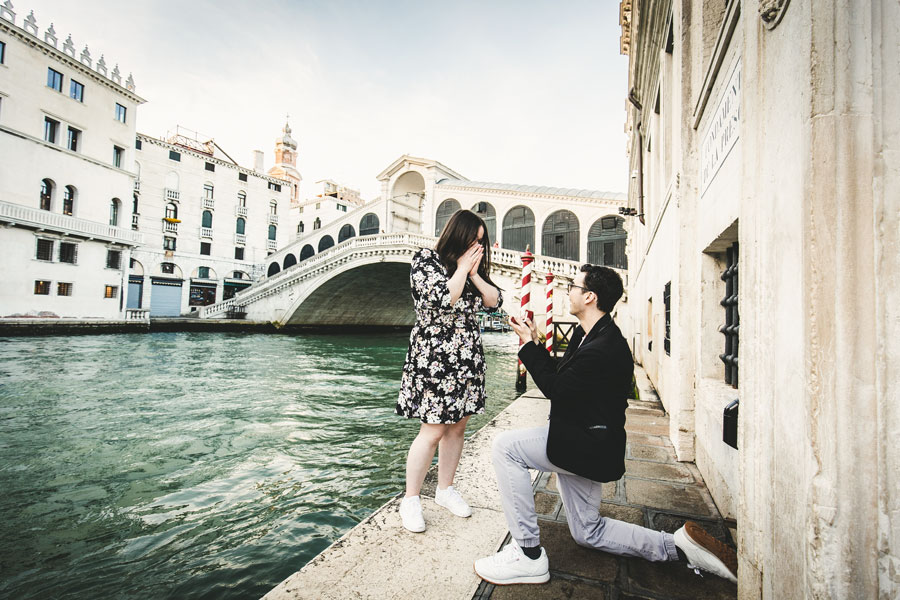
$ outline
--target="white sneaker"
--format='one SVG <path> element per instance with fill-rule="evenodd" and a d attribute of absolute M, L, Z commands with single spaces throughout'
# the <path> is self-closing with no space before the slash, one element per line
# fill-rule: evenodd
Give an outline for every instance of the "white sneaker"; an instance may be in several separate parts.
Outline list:
<path fill-rule="evenodd" d="M 472 513 L 470 508 L 467 503 L 463 500 L 461 496 L 452 486 L 448 486 L 445 490 L 436 489 L 435 498 L 435 503 L 447 509 L 455 515 L 461 517 L 470 517 Z"/>
<path fill-rule="evenodd" d="M 696 523 L 688 521 L 674 533 L 674 540 L 677 547 L 682 550 L 687 558 L 689 568 L 706 571 L 730 581 L 736 584 L 737 558 L 732 549 L 708 533 Z"/>
<path fill-rule="evenodd" d="M 418 533 L 425 531 L 426 527 L 419 496 L 406 497 L 400 502 L 399 512 L 402 522 L 403 527 L 412 532 Z"/>
<path fill-rule="evenodd" d="M 549 569 L 549 562 L 545 551 L 542 547 L 540 558 L 533 560 L 527 557 L 516 542 L 512 541 L 504 547 L 501 551 L 494 555 L 476 560 L 474 564 L 474 571 L 484 580 L 496 585 L 523 584 L 538 584 L 547 582 L 550 578 Z"/>

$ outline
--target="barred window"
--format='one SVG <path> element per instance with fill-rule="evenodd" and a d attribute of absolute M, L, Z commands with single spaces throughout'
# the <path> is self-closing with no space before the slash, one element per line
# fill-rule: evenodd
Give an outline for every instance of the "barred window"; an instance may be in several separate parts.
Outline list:
<path fill-rule="evenodd" d="M 57 296 L 72 296 L 72 290 L 73 284 L 68 282 L 58 282 L 57 291 Z"/>
<path fill-rule="evenodd" d="M 52 261 L 54 243 L 52 240 L 42 239 L 38 239 L 37 242 L 36 256 L 37 260 Z"/>
<path fill-rule="evenodd" d="M 106 285 L 104 293 L 104 298 L 118 298 L 118 286 Z"/>
<path fill-rule="evenodd" d="M 739 254 L 738 243 L 736 242 L 726 250 L 726 268 L 721 276 L 726 285 L 726 291 L 724 299 L 720 302 L 725 312 L 725 324 L 718 330 L 725 335 L 725 352 L 719 355 L 725 366 L 725 382 L 735 388 L 738 388 L 738 359 L 739 337 L 738 290 L 738 258 Z"/>
<path fill-rule="evenodd" d="M 76 264 L 77 258 L 77 244 L 68 242 L 61 242 L 59 250 L 59 262 L 63 263 Z"/>
<path fill-rule="evenodd" d="M 34 285 L 34 295 L 49 295 L 51 282 L 47 280 L 35 280 Z"/>
<path fill-rule="evenodd" d="M 115 250 L 107 250 L 107 256 L 106 267 L 113 269 L 119 269 L 121 264 L 121 251 Z"/>

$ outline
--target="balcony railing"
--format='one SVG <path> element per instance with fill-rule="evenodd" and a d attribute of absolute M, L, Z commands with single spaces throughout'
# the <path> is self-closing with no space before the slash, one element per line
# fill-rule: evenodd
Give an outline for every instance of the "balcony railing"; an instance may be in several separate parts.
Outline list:
<path fill-rule="evenodd" d="M 236 245 L 240 245 L 242 246 L 246 244 L 246 235 L 237 233 L 235 235 L 235 243 Z"/>
<path fill-rule="evenodd" d="M 169 188 L 165 189 L 165 194 L 166 200 L 176 201 L 180 201 L 180 192 L 177 190 L 167 189 Z"/>
<path fill-rule="evenodd" d="M 163 219 L 163 232 L 168 233 L 177 234 L 178 230 L 178 223 L 174 222 L 166 221 L 168 220 Z"/>
<path fill-rule="evenodd" d="M 214 207 L 215 203 L 213 198 L 209 198 L 205 197 L 202 199 L 202 203 L 203 209 L 210 209 L 210 210 L 214 209 Z"/>
<path fill-rule="evenodd" d="M 139 214 L 133 214 L 132 219 L 132 229 L 137 230 L 139 227 Z"/>
<path fill-rule="evenodd" d="M 237 206 L 236 209 L 236 216 L 246 218 L 248 215 L 248 210 L 246 206 Z"/>
<path fill-rule="evenodd" d="M 200 237 L 203 238 L 207 238 L 211 239 L 213 236 L 213 232 L 212 228 L 206 227 L 201 227 L 200 230 Z"/>
<path fill-rule="evenodd" d="M 141 233 L 98 222 L 86 220 L 12 203 L 0 201 L 0 222 L 11 223 L 27 227 L 31 227 L 95 239 L 99 239 L 127 245 L 143 244 L 143 237 Z"/>
<path fill-rule="evenodd" d="M 277 242 L 274 240 L 267 240 L 267 250 L 272 251 L 274 251 L 273 252 L 277 250 Z"/>
<path fill-rule="evenodd" d="M 268 217 L 268 222 L 271 224 L 277 225 L 278 223 L 278 215 L 276 214 L 269 214 Z"/>

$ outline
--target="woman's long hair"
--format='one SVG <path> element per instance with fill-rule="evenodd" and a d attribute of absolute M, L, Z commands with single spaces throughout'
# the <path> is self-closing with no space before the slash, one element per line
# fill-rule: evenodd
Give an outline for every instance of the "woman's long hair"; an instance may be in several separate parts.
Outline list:
<path fill-rule="evenodd" d="M 467 210 L 458 210 L 450 218 L 444 228 L 435 248 L 450 277 L 454 274 L 457 268 L 457 261 L 477 239 L 478 229 L 483 227 L 484 233 L 481 243 L 484 248 L 484 253 L 478 268 L 478 274 L 485 281 L 496 287 L 489 276 L 491 261 L 491 243 L 488 233 L 488 229 L 483 219 L 471 211 Z M 470 289 L 475 287 L 468 279 L 465 286 Z"/>

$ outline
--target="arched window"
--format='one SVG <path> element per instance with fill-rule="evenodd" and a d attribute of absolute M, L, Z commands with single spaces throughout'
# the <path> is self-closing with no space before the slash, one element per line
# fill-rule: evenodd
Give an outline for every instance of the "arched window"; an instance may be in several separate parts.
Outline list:
<path fill-rule="evenodd" d="M 519 205 L 512 208 L 505 214 L 503 221 L 502 239 L 501 248 L 522 252 L 528 248 L 535 251 L 535 219 L 534 214 L 528 207 Z"/>
<path fill-rule="evenodd" d="M 71 216 L 74 214 L 74 204 L 76 195 L 76 191 L 74 187 L 70 185 L 64 187 L 63 198 L 63 208 L 62 210 L 63 214 Z"/>
<path fill-rule="evenodd" d="M 246 208 L 246 199 L 247 197 L 245 192 L 239 190 L 238 195 L 238 206 L 241 208 Z"/>
<path fill-rule="evenodd" d="M 214 199 L 214 186 L 210 183 L 205 183 L 204 186 L 204 198 L 209 199 Z"/>
<path fill-rule="evenodd" d="M 277 229 L 275 225 L 269 225 L 268 230 L 268 240 L 276 240 Z"/>
<path fill-rule="evenodd" d="M 52 197 L 54 186 L 52 181 L 48 179 L 43 179 L 41 183 L 40 202 L 40 209 L 42 210 L 51 211 Z"/>
<path fill-rule="evenodd" d="M 202 221 L 201 226 L 205 228 L 212 228 L 212 220 L 213 216 L 211 211 L 205 209 L 202 214 Z"/>
<path fill-rule="evenodd" d="M 348 224 L 344 224 L 341 228 L 339 232 L 338 243 L 342 242 L 346 240 L 355 236 L 355 231 L 352 225 Z"/>
<path fill-rule="evenodd" d="M 109 225 L 114 226 L 118 226 L 119 222 L 119 215 L 120 201 L 116 198 L 112 198 L 110 205 L 110 212 Z"/>
<path fill-rule="evenodd" d="M 277 201 L 275 200 L 271 200 L 269 204 L 270 204 L 270 214 L 275 215 L 277 214 Z"/>
<path fill-rule="evenodd" d="M 625 220 L 621 217 L 610 215 L 598 219 L 591 227 L 588 234 L 588 262 L 592 264 L 627 269 L 627 257 L 625 251 L 627 236 L 624 226 Z"/>
<path fill-rule="evenodd" d="M 579 261 L 579 223 L 575 214 L 570 211 L 562 209 L 552 213 L 544 223 L 542 233 L 542 244 L 541 253 L 546 256 L 575 261 Z"/>
<path fill-rule="evenodd" d="M 318 247 L 318 252 L 321 252 L 325 250 L 334 246 L 334 241 L 332 237 L 326 234 L 319 242 Z"/>
<path fill-rule="evenodd" d="M 304 224 L 301 220 L 298 224 L 297 229 L 297 233 L 303 233 L 305 228 Z"/>
<path fill-rule="evenodd" d="M 166 218 L 173 219 L 177 219 L 177 212 L 178 214 L 177 206 L 173 203 L 169 203 L 166 205 L 165 214 Z"/>
<path fill-rule="evenodd" d="M 439 236 L 452 215 L 462 207 L 456 199 L 447 199 L 439 205 L 436 212 L 435 225 L 435 236 Z"/>
<path fill-rule="evenodd" d="M 245 219 L 240 217 L 236 219 L 236 230 L 235 230 L 237 234 L 245 234 Z"/>
<path fill-rule="evenodd" d="M 137 194 L 133 194 L 133 213 L 136 215 L 140 214 L 139 213 L 139 198 Z"/>
<path fill-rule="evenodd" d="M 490 203 L 481 201 L 483 202 L 478 202 L 472 207 L 472 211 L 484 220 L 485 222 L 488 237 L 491 243 L 497 240 L 496 233 L 496 210 Z"/>
<path fill-rule="evenodd" d="M 361 220 L 359 226 L 359 236 L 378 234 L 380 225 L 378 216 L 373 213 L 367 213 Z"/>
<path fill-rule="evenodd" d="M 311 245 L 307 244 L 303 246 L 301 251 L 299 260 L 302 261 L 315 255 L 315 250 Z"/>
<path fill-rule="evenodd" d="M 292 266 L 297 264 L 297 258 L 292 254 L 288 253 L 284 258 L 283 264 L 283 268 L 286 269 Z"/>
<path fill-rule="evenodd" d="M 278 263 L 274 262 L 269 265 L 267 272 L 267 276 L 271 276 L 278 273 L 281 269 Z"/>
<path fill-rule="evenodd" d="M 321 228 L 321 220 L 318 216 L 314 221 L 314 225 L 312 229 L 317 230 Z"/>

